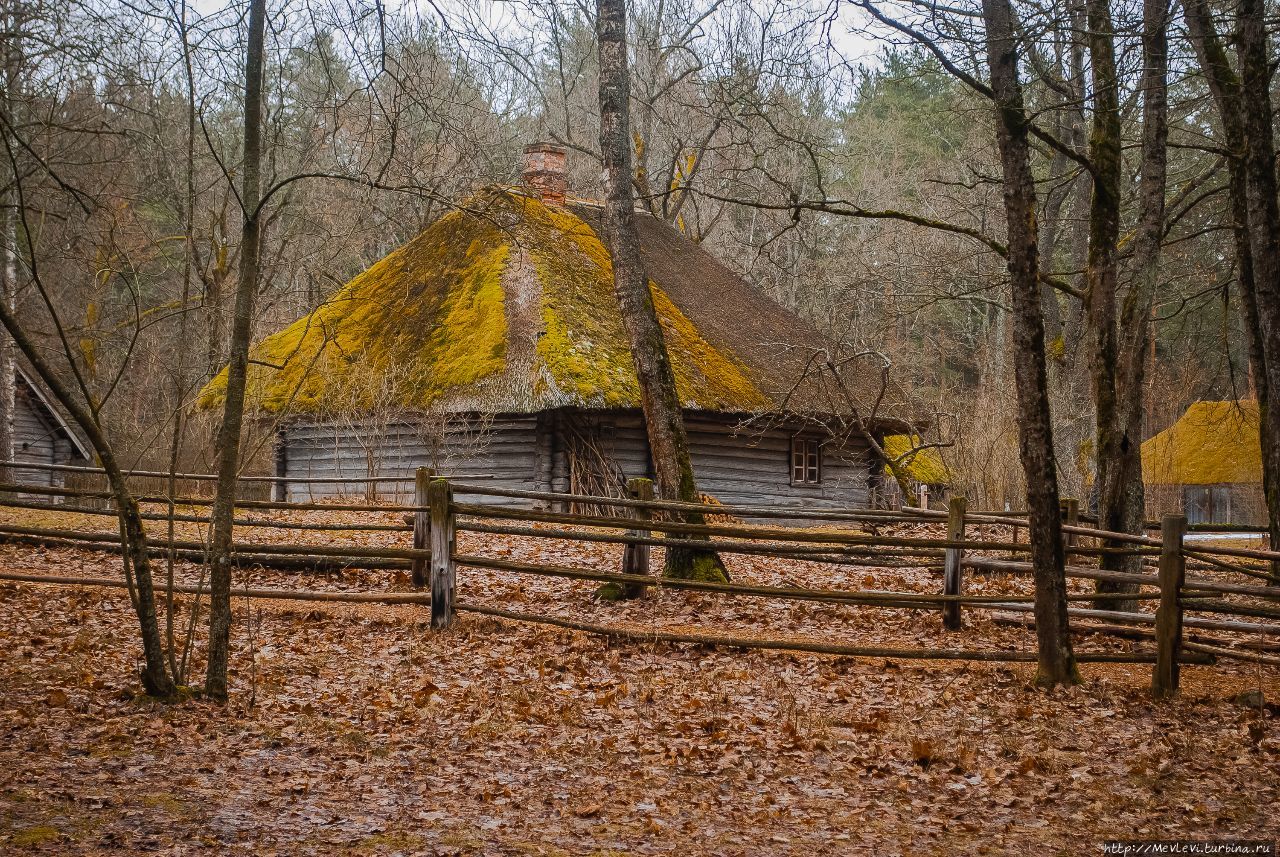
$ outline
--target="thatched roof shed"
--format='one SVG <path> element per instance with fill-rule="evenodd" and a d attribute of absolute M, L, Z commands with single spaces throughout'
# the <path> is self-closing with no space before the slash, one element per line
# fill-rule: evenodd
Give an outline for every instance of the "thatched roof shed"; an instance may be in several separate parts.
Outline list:
<path fill-rule="evenodd" d="M 1262 479 L 1261 453 L 1259 435 L 1259 410 L 1257 401 L 1197 401 L 1172 425 L 1142 444 L 1143 478 L 1147 485 L 1203 485 L 1233 483 L 1260 483 Z"/>
<path fill-rule="evenodd" d="M 1259 409 L 1257 401 L 1200 401 L 1192 404 L 1175 423 L 1142 444 L 1142 458 L 1148 516 L 1154 518 L 1167 513 L 1184 513 L 1191 523 L 1258 524 L 1265 520 L 1259 428 Z"/>

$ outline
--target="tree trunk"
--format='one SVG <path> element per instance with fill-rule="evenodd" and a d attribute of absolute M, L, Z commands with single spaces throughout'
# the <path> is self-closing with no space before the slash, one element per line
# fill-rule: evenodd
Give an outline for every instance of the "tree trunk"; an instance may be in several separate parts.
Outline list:
<path fill-rule="evenodd" d="M 186 0 L 182 0 L 175 14 L 175 26 L 182 43 L 187 102 L 186 107 L 185 182 L 183 202 L 184 254 L 178 336 L 178 342 L 188 343 L 190 302 L 194 260 L 194 222 L 196 201 L 195 160 L 197 105 L 187 17 L 188 12 Z M 181 348 L 176 355 L 172 370 L 173 400 L 175 404 L 171 420 L 169 459 L 167 536 L 171 546 L 166 559 L 166 576 L 165 633 L 171 672 L 179 683 L 186 683 L 186 664 L 192 635 L 188 633 L 181 666 L 176 662 L 175 613 L 175 567 L 177 556 L 172 544 L 175 540 L 174 499 L 177 495 L 177 476 L 185 424 L 184 419 L 185 409 L 181 404 L 185 398 L 187 381 L 186 350 Z"/>
<path fill-rule="evenodd" d="M 1146 363 L 1151 336 L 1150 315 L 1158 277 L 1164 225 L 1167 161 L 1167 28 L 1168 8 L 1166 0 L 1144 0 L 1143 49 L 1143 128 L 1140 191 L 1140 215 L 1134 246 L 1134 273 L 1120 312 L 1119 327 L 1112 335 L 1117 344 L 1114 352 L 1100 349 L 1095 354 L 1095 386 L 1111 384 L 1106 419 L 1100 396 L 1098 418 L 1098 471 L 1100 527 L 1111 531 L 1140 534 L 1145 517 L 1145 496 L 1141 463 L 1141 446 L 1144 430 Z M 1102 39 L 1098 29 L 1111 26 L 1105 2 L 1091 1 L 1091 7 L 1102 7 L 1091 20 L 1092 38 L 1100 44 L 1094 59 L 1095 77 L 1104 69 L 1112 70 L 1106 79 L 1114 83 L 1114 44 L 1111 38 Z M 1118 103 L 1107 98 L 1108 109 L 1115 111 L 1114 148 L 1108 147 L 1108 156 L 1095 162 L 1114 168 L 1115 189 L 1119 189 L 1119 132 Z M 1104 570 L 1139 572 L 1141 557 L 1107 554 L 1099 562 Z M 1129 595 L 1139 590 L 1136 584 L 1098 581 L 1096 591 Z M 1138 609 L 1134 599 L 1120 597 L 1098 603 L 1101 608 L 1131 612 Z M 1115 324 L 1115 295 L 1112 281 L 1110 323 Z M 1116 233 L 1110 236 L 1113 271 Z M 1119 225 L 1118 197 L 1115 212 L 1115 226 Z M 1095 329 L 1096 343 L 1104 337 Z M 1123 547 L 1117 542 L 1107 542 L 1110 547 Z"/>
<path fill-rule="evenodd" d="M 41 352 L 21 327 L 7 304 L 0 302 L 0 322 L 28 361 L 40 379 L 85 434 L 98 457 L 117 505 L 125 560 L 126 579 L 130 584 L 130 595 L 140 627 L 144 658 L 141 680 L 146 693 L 154 696 L 171 697 L 176 689 L 174 678 L 169 672 L 165 649 L 159 629 L 147 539 L 137 504 L 128 489 L 126 480 L 117 463 L 112 449 L 93 414 L 72 396 L 45 360 Z M 75 356 L 69 352 L 66 359 L 74 360 Z"/>
<path fill-rule="evenodd" d="M 262 97 L 264 57 L 265 0 L 252 0 L 249 13 L 244 119 L 243 182 L 241 196 L 243 215 L 239 277 L 236 291 L 225 401 L 217 442 L 217 484 L 211 515 L 210 562 L 210 640 L 205 692 L 215 700 L 226 700 L 230 633 L 233 518 L 235 504 L 253 309 L 257 291 L 260 245 L 260 188 Z"/>
<path fill-rule="evenodd" d="M 1121 203 L 1122 139 L 1113 24 L 1108 0 L 1087 0 L 1086 15 L 1093 97 L 1093 120 L 1088 153 L 1094 175 L 1090 220 L 1086 299 L 1090 341 L 1090 369 L 1095 410 L 1095 451 L 1099 525 L 1105 531 L 1134 532 L 1142 523 L 1141 512 L 1132 523 L 1132 497 L 1141 495 L 1140 437 L 1129 436 L 1122 414 L 1129 409 L 1130 400 L 1136 396 L 1140 420 L 1142 390 L 1120 390 L 1119 368 L 1120 352 L 1117 304 L 1118 282 L 1118 247 Z M 1098 582 L 1097 591 L 1132 591 L 1133 585 Z M 1131 601 L 1120 599 L 1102 603 L 1114 609 L 1136 610 Z M 1103 568 L 1123 567 L 1124 559 L 1109 555 L 1102 558 Z"/>
<path fill-rule="evenodd" d="M 18 266 L 16 196 L 15 185 L 20 179 L 16 166 L 8 177 L 8 188 L 0 199 L 0 242 L 3 259 L 0 263 L 0 298 L 11 312 L 16 313 L 16 299 Z M 6 334 L 0 336 L 0 480 L 12 482 L 14 474 L 6 465 L 14 459 L 14 421 L 16 405 L 16 365 L 14 340 Z M 10 2 L 4 19 L 8 35 L 3 47 L 4 76 L 5 80 L 4 103 L 5 112 L 12 123 L 17 100 L 16 95 L 21 84 L 20 67 L 22 46 L 20 34 L 23 26 L 19 2 Z M 10 145 L 9 150 L 16 153 L 18 147 Z"/>
<path fill-rule="evenodd" d="M 600 108 L 600 141 L 604 170 L 605 199 L 603 227 L 613 262 L 614 287 L 631 348 L 659 494 L 662 499 L 698 502 L 698 495 L 673 371 L 640 254 L 632 187 L 631 142 L 629 130 L 629 77 L 627 53 L 625 0 L 597 0 L 597 29 L 600 64 L 599 100 Z M 689 548 L 667 549 L 664 574 L 671 577 L 726 581 L 728 576 L 717 553 Z M 685 515 L 688 523 L 702 523 L 702 515 Z"/>
<path fill-rule="evenodd" d="M 1008 236 L 1008 265 L 1011 281 L 1014 336 L 1015 379 L 1019 412 L 1019 448 L 1027 485 L 1031 554 L 1034 572 L 1036 630 L 1038 645 L 1037 684 L 1044 686 L 1079 683 L 1068 626 L 1064 557 L 1044 346 L 1044 329 L 1039 291 L 1034 179 L 1030 167 L 1027 117 L 1017 71 L 1018 57 L 1013 15 L 1009 0 L 982 0 L 992 89 L 998 113 L 997 138 L 1001 157 Z"/>
<path fill-rule="evenodd" d="M 1268 391 L 1260 398 L 1260 437 L 1272 549 L 1280 548 L 1280 410 L 1271 407 L 1280 388 L 1280 204 L 1277 200 L 1272 110 L 1269 92 L 1271 77 L 1263 0 L 1239 0 L 1237 38 L 1241 84 L 1241 110 L 1245 149 L 1246 196 L 1255 300 L 1263 372 L 1258 374 L 1255 385 Z M 1280 583 L 1280 562 L 1273 565 L 1274 582 Z"/>
<path fill-rule="evenodd" d="M 1094 424 L 1087 349 L 1068 346 L 1086 341 L 1087 322 L 1084 302 L 1072 300 L 1061 308 L 1061 318 L 1055 326 L 1046 317 L 1046 336 L 1049 341 L 1049 363 L 1051 400 L 1059 404 L 1055 435 L 1055 453 L 1070 475 L 1069 483 L 1074 491 L 1083 493 L 1088 478 L 1086 457 L 1082 445 L 1094 435 Z M 1069 66 L 1062 85 L 1071 94 L 1065 97 L 1064 141 L 1075 153 L 1086 153 L 1088 142 L 1085 102 L 1089 86 L 1086 80 L 1086 47 L 1079 35 L 1087 30 L 1084 0 L 1071 0 L 1067 7 L 1066 61 Z M 1080 169 L 1068 188 L 1066 230 L 1065 235 L 1055 236 L 1055 246 L 1061 244 L 1065 270 L 1071 273 L 1082 293 L 1087 290 L 1086 270 L 1089 251 L 1089 212 L 1093 189 L 1093 177 L 1087 169 Z M 1052 268 L 1054 259 L 1041 255 L 1041 264 Z"/>
<path fill-rule="evenodd" d="M 1249 213 L 1241 81 L 1232 67 L 1214 26 L 1206 0 L 1184 0 L 1184 19 L 1201 67 L 1205 75 L 1218 112 L 1229 157 L 1229 189 L 1238 287 L 1249 349 L 1250 371 L 1261 414 L 1269 412 L 1266 362 L 1254 272 Z M 1273 549 L 1276 544 L 1277 511 L 1273 497 L 1280 497 L 1280 472 L 1265 451 L 1272 438 L 1264 421 L 1260 419 L 1260 442 L 1264 451 L 1262 462 L 1264 491 L 1267 501 Z"/>

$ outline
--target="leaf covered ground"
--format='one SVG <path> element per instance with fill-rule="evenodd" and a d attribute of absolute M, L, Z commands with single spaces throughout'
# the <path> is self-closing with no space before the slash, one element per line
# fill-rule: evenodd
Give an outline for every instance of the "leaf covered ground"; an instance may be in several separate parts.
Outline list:
<path fill-rule="evenodd" d="M 197 698 L 169 705 L 138 697 L 136 625 L 122 591 L 0 582 L 0 850 L 6 853 L 435 854 L 445 855 L 816 854 L 1093 853 L 1109 838 L 1278 838 L 1274 806 L 1280 795 L 1280 669 L 1241 664 L 1185 667 L 1180 697 L 1168 703 L 1149 699 L 1150 665 L 1084 665 L 1084 686 L 1050 693 L 1033 689 L 1028 665 L 839 658 L 648 643 L 616 644 L 582 633 L 464 614 L 449 632 L 431 632 L 425 607 L 236 601 L 233 700 L 222 708 Z M 944 633 L 937 614 L 665 592 L 622 606 L 594 602 L 590 583 L 463 570 L 459 600 L 603 623 L 884 645 L 1027 649 L 1031 635 L 970 610 L 964 632 Z M 925 569 L 853 568 L 740 556 L 730 568 L 742 582 L 937 591 L 937 573 Z M 616 547 L 463 534 L 459 550 L 616 569 Z M 119 559 L 91 551 L 0 546 L 0 569 L 39 574 L 119 576 Z M 320 577 L 260 570 L 240 576 L 244 583 L 285 588 L 406 589 L 403 574 L 357 571 Z M 992 576 L 972 580 L 970 592 L 1025 592 L 1025 582 Z M 1146 644 L 1082 637 L 1079 649 L 1125 651 Z M 179 578 L 195 580 L 196 568 L 180 565 Z M 179 599 L 180 627 L 192 602 Z"/>

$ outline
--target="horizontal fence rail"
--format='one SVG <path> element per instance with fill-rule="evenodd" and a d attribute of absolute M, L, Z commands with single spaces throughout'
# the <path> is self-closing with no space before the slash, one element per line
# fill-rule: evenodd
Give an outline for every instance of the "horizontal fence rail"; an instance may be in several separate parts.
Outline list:
<path fill-rule="evenodd" d="M 394 476 L 304 477 L 284 475 L 237 475 L 236 482 L 243 483 L 336 484 L 395 484 L 414 483 L 416 474 Z M 22 462 L 3 465 L 15 469 L 106 476 L 105 469 L 98 467 L 45 463 L 30 463 Z M 134 478 L 167 479 L 216 482 L 219 478 L 217 474 L 190 473 L 131 469 L 122 471 L 122 476 Z M 447 479 L 476 479 L 483 480 L 495 478 L 492 474 L 450 474 Z"/>

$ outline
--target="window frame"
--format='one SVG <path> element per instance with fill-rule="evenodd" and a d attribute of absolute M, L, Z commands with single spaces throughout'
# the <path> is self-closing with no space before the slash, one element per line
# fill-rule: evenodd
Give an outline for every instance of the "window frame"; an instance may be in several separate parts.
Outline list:
<path fill-rule="evenodd" d="M 787 463 L 790 484 L 795 487 L 817 488 L 823 486 L 823 441 L 811 437 L 793 436 L 791 439 Z"/>

